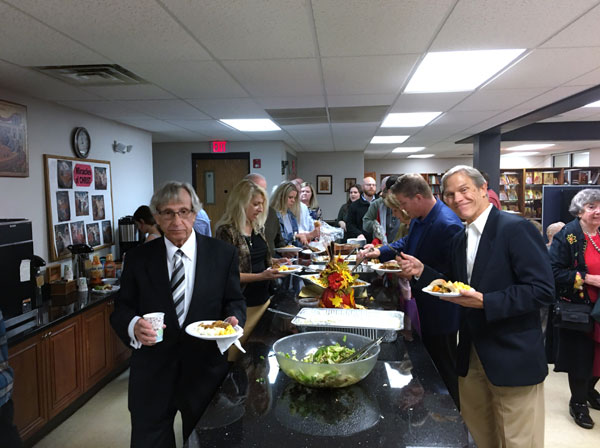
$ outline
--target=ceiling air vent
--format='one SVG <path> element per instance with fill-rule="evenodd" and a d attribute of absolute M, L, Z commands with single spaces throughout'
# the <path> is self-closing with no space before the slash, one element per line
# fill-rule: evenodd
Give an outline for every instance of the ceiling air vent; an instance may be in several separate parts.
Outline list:
<path fill-rule="evenodd" d="M 123 85 L 144 84 L 148 82 L 124 68 L 115 64 L 100 64 L 96 65 L 53 66 L 32 67 L 32 68 L 45 74 L 73 85 L 82 86 L 100 86 Z"/>

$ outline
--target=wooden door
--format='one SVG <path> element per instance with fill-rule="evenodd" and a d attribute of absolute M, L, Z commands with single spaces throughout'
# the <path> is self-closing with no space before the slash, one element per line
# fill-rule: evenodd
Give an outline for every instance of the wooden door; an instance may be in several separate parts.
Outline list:
<path fill-rule="evenodd" d="M 107 304 L 102 304 L 82 314 L 83 352 L 83 362 L 84 390 L 87 390 L 105 376 L 110 370 L 112 366 L 109 347 L 110 341 L 107 331 L 106 323 L 107 319 L 106 315 L 107 308 Z"/>
<path fill-rule="evenodd" d="M 229 193 L 232 189 L 243 177 L 249 173 L 249 160 L 247 157 L 239 158 L 229 158 L 194 159 L 194 187 L 211 221 L 211 229 L 214 235 L 215 226 L 225 211 L 225 207 Z M 214 197 L 210 197 L 211 190 L 214 191 Z M 211 188 L 210 182 L 215 188 Z M 232 153 L 229 156 L 237 155 Z"/>
<path fill-rule="evenodd" d="M 45 342 L 47 347 L 48 397 L 48 403 L 49 417 L 52 418 L 65 408 L 83 392 L 82 375 L 81 324 L 80 315 L 54 327 L 48 335 Z"/>
<path fill-rule="evenodd" d="M 22 439 L 27 439 L 45 425 L 48 419 L 45 401 L 46 393 L 45 389 L 43 345 L 42 340 L 44 335 L 40 334 L 14 346 L 9 349 L 9 364 L 14 370 L 13 400 L 15 409 L 14 422 L 18 429 Z"/>

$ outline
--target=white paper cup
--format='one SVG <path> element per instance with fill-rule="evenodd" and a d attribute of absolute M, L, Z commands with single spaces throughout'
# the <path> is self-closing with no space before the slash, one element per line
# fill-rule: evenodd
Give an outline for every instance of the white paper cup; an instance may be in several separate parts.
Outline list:
<path fill-rule="evenodd" d="M 164 313 L 160 312 L 153 312 L 155 313 L 150 313 L 143 315 L 143 318 L 151 324 L 153 329 L 157 333 L 156 339 L 156 343 L 163 341 L 163 331 Z"/>
<path fill-rule="evenodd" d="M 87 278 L 85 277 L 79 277 L 77 280 L 77 284 L 79 292 L 80 291 L 86 291 L 88 290 L 87 285 Z"/>

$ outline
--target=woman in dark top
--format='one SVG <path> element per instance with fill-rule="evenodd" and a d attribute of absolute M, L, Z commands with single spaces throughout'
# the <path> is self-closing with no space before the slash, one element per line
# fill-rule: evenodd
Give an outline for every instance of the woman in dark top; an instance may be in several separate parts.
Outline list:
<path fill-rule="evenodd" d="M 268 306 L 270 297 L 269 286 L 271 280 L 283 277 L 283 274 L 279 274 L 277 269 L 271 269 L 271 259 L 264 233 L 263 227 L 267 216 L 268 204 L 266 193 L 263 189 L 248 179 L 244 179 L 235 186 L 229 195 L 224 215 L 217 224 L 215 237 L 234 245 L 239 250 L 239 259 L 240 281 L 247 305 L 247 318 L 242 342 L 249 336 L 258 321 Z"/>
<path fill-rule="evenodd" d="M 554 236 L 550 251 L 551 262 L 559 301 L 566 301 L 576 303 L 593 303 L 597 301 L 600 288 L 600 191 L 595 189 L 585 189 L 576 194 L 571 201 L 569 212 L 577 218 L 567 224 Z M 571 394 L 569 409 L 571 415 L 579 426 L 590 429 L 594 426 L 587 405 L 600 410 L 600 393 L 594 389 L 600 375 L 600 324 L 596 321 L 589 333 L 559 327 L 558 336 L 558 349 L 555 362 L 555 371 L 567 372 Z"/>
<path fill-rule="evenodd" d="M 362 189 L 360 184 L 356 184 L 351 187 L 348 192 L 348 198 L 347 202 L 342 205 L 339 210 L 337 220 L 339 227 L 346 231 L 346 224 L 344 220 L 349 207 L 351 203 L 359 199 L 362 193 Z"/>

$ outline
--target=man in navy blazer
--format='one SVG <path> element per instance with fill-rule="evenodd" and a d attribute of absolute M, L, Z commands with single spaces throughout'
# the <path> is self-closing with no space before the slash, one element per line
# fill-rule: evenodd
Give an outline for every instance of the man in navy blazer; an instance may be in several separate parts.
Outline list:
<path fill-rule="evenodd" d="M 455 236 L 452 241 L 451 280 L 470 284 L 473 289 L 460 291 L 461 296 L 442 299 L 461 305 L 458 357 L 459 390 L 462 414 L 478 447 L 544 447 L 544 401 L 543 382 L 547 374 L 547 362 L 545 357 L 539 310 L 554 301 L 554 281 L 546 248 L 540 234 L 531 223 L 520 217 L 497 210 L 488 201 L 486 183 L 480 172 L 469 166 L 455 166 L 442 177 L 443 197 L 447 204 L 467 223 L 466 232 Z M 405 271 L 419 277 L 418 287 L 423 287 L 441 274 L 412 256 L 404 255 L 401 265 Z"/>
<path fill-rule="evenodd" d="M 450 273 L 450 242 L 455 233 L 462 233 L 463 226 L 459 218 L 441 201 L 434 197 L 428 184 L 420 174 L 405 174 L 398 179 L 389 192 L 394 195 L 411 218 L 408 235 L 390 245 L 376 249 L 371 245 L 366 245 L 360 256 L 379 258 L 382 262 L 392 259 L 402 251 L 419 258 L 440 272 Z M 422 340 L 456 404 L 458 405 L 458 382 L 456 372 L 456 359 L 457 335 L 460 307 L 454 304 L 442 301 L 422 292 L 420 288 L 412 288 L 412 293 L 416 300 L 420 322 Z"/>
<path fill-rule="evenodd" d="M 244 325 L 246 316 L 246 304 L 240 288 L 237 251 L 233 246 L 193 231 L 194 218 L 201 204 L 189 183 L 169 182 L 160 188 L 153 196 L 150 206 L 164 236 L 127 252 L 120 287 L 110 323 L 123 341 L 134 348 L 132 355 L 129 382 L 129 406 L 132 428 L 131 447 L 175 447 L 173 424 L 177 410 L 181 411 L 184 439 L 188 437 L 228 371 L 227 357 L 220 352 L 215 342 L 197 339 L 187 334 L 184 329 L 190 323 L 202 320 L 227 320 L 233 325 Z M 162 342 L 156 342 L 156 333 L 143 315 L 155 312 L 164 312 L 164 332 Z M 177 285 L 171 286 L 172 275 L 177 278 Z M 184 273 L 183 278 L 175 276 L 182 268 Z M 183 299 L 177 305 L 174 301 L 174 297 Z"/>

